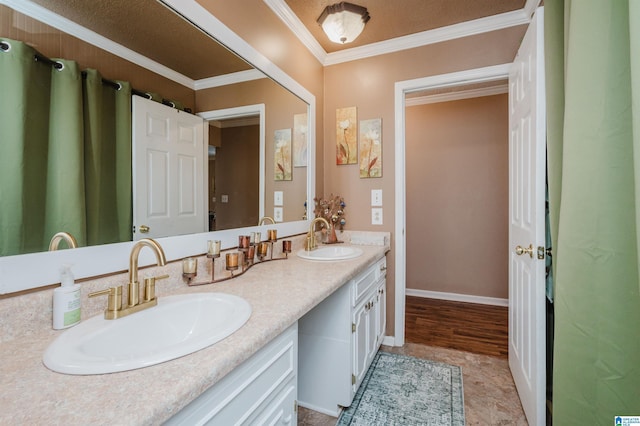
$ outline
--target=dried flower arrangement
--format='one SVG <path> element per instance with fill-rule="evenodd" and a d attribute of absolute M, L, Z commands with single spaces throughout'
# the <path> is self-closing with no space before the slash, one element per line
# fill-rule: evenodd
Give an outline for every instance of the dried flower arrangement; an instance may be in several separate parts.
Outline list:
<path fill-rule="evenodd" d="M 322 217 L 328 221 L 331 226 L 329 231 L 328 242 L 333 243 L 338 242 L 335 233 L 335 229 L 338 228 L 342 231 L 346 223 L 345 215 L 345 211 L 346 204 L 341 196 L 334 196 L 332 193 L 329 198 L 325 199 L 318 198 L 314 198 L 315 206 L 314 213 L 315 217 Z"/>

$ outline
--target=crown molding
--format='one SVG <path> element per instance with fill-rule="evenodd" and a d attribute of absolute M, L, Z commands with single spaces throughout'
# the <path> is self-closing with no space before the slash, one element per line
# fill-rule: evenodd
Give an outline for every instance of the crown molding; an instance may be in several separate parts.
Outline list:
<path fill-rule="evenodd" d="M 522 9 L 504 13 L 418 33 L 331 53 L 327 53 L 319 44 L 289 7 L 284 0 L 263 0 L 318 60 L 323 66 L 327 66 L 405 50 L 459 38 L 466 37 L 529 23 L 534 12 L 540 0 L 528 0 Z"/>
<path fill-rule="evenodd" d="M 287 4 L 284 0 L 263 0 L 267 5 L 285 24 L 318 60 L 323 66 L 327 57 L 327 53 Z"/>
<path fill-rule="evenodd" d="M 245 82 L 267 78 L 263 73 L 256 69 L 252 69 L 243 71 L 197 80 L 194 83 L 194 88 L 196 91 L 204 89 L 212 88 Z"/>
<path fill-rule="evenodd" d="M 405 98 L 405 106 L 409 107 L 435 103 L 453 101 L 501 94 L 508 93 L 508 83 L 496 86 L 459 91 L 409 98 Z"/>

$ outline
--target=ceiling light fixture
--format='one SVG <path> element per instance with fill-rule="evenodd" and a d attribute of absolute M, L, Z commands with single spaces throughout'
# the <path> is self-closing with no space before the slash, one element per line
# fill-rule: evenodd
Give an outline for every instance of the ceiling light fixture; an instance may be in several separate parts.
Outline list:
<path fill-rule="evenodd" d="M 349 43 L 355 40 L 363 30 L 366 23 L 370 20 L 370 16 L 366 8 L 346 2 L 339 3 L 327 6 L 317 20 L 331 41 L 343 44 Z"/>

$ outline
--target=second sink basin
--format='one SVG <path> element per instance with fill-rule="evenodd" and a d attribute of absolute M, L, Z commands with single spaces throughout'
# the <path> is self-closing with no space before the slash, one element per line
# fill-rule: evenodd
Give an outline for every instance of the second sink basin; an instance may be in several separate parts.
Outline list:
<path fill-rule="evenodd" d="M 123 318 L 114 320 L 105 320 L 102 314 L 91 318 L 64 332 L 47 348 L 42 361 L 49 369 L 62 373 L 77 375 L 84 375 L 108 373 L 131 370 L 156 364 L 177 358 L 197 351 L 218 342 L 238 330 L 251 316 L 251 307 L 247 301 L 237 296 L 223 293 L 194 293 L 157 298 L 159 305 Z"/>
<path fill-rule="evenodd" d="M 310 251 L 300 250 L 297 252 L 297 256 L 307 260 L 326 261 L 346 260 L 356 258 L 363 254 L 363 250 L 357 247 L 340 245 L 332 245 L 328 246 L 322 246 Z"/>

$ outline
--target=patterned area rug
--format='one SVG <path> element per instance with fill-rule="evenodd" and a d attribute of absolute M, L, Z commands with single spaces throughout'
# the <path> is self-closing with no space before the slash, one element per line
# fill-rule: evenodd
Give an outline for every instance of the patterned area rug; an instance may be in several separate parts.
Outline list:
<path fill-rule="evenodd" d="M 445 425 L 460 426 L 465 424 L 462 381 L 462 376 L 460 367 L 407 356 L 383 352 L 378 352 L 353 400 L 352 405 L 342 412 L 338 420 L 337 426 L 354 425 L 370 426 L 379 425 L 418 425 L 441 426 Z"/>

